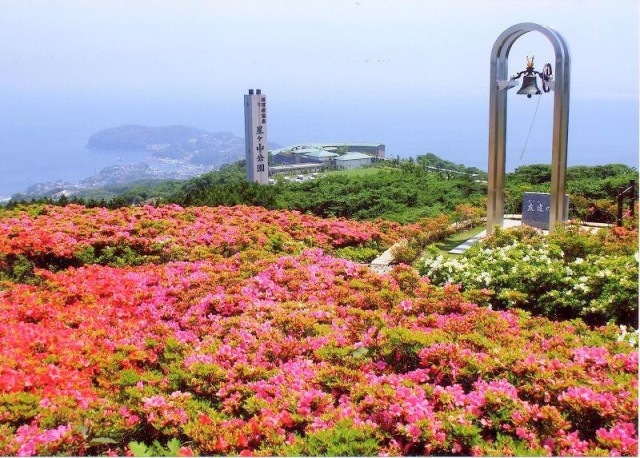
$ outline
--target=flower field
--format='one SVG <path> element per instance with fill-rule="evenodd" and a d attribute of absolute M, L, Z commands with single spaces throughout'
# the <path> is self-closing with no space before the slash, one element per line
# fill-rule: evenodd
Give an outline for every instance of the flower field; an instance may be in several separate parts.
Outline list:
<path fill-rule="evenodd" d="M 0 270 L 5 279 L 0 285 L 0 455 L 431 455 L 637 455 L 638 353 L 617 325 L 590 327 L 580 320 L 554 322 L 517 309 L 495 310 L 470 303 L 455 285 L 436 286 L 404 264 L 381 276 L 362 264 L 338 257 L 342 248 L 381 250 L 400 238 L 441 230 L 444 221 L 405 226 L 382 222 L 362 223 L 245 207 L 183 208 L 175 206 L 108 210 L 69 206 L 0 213 Z"/>
<path fill-rule="evenodd" d="M 436 284 L 454 283 L 462 285 L 467 291 L 484 291 L 490 304 L 499 308 L 517 307 L 557 319 L 581 317 L 590 324 L 604 324 L 611 321 L 624 326 L 638 327 L 638 231 L 619 227 L 601 230 L 595 233 L 576 226 L 565 226 L 549 236 L 543 236 L 533 228 L 498 229 L 494 236 L 471 248 L 460 259 L 446 258 L 442 256 L 428 257 L 420 270 Z"/>
<path fill-rule="evenodd" d="M 418 224 L 402 226 L 396 223 L 380 221 L 373 223 L 334 219 L 327 220 L 293 211 L 268 211 L 259 207 L 198 207 L 184 208 L 174 205 L 156 208 L 151 206 L 122 208 L 115 210 L 100 208 L 88 209 L 75 204 L 64 207 L 46 206 L 33 206 L 30 214 L 20 211 L 5 211 L 0 223 L 0 261 L 5 269 L 18 258 L 26 259 L 37 267 L 64 267 L 98 263 L 118 264 L 122 265 L 160 263 L 175 260 L 189 261 L 225 257 L 241 252 L 253 250 L 272 253 L 292 253 L 306 247 L 316 247 L 330 251 L 346 247 L 370 246 L 382 251 L 399 238 L 413 235 L 421 228 Z"/>

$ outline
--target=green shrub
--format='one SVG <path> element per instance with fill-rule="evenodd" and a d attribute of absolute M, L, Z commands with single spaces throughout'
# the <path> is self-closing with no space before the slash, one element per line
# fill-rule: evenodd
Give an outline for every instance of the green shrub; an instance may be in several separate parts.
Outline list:
<path fill-rule="evenodd" d="M 0 395 L 0 416 L 4 422 L 15 425 L 25 424 L 38 415 L 40 409 L 39 405 L 42 398 L 38 395 L 22 392 L 16 393 L 7 393 Z"/>
<path fill-rule="evenodd" d="M 129 448 L 134 456 L 139 457 L 146 457 L 165 456 L 169 457 L 178 456 L 181 445 L 180 441 L 174 438 L 168 441 L 165 448 L 157 439 L 152 444 L 148 444 L 133 441 L 129 443 Z"/>
<path fill-rule="evenodd" d="M 338 257 L 348 259 L 356 262 L 363 263 L 369 263 L 373 260 L 380 254 L 378 250 L 372 248 L 366 247 L 343 247 L 335 250 L 335 256 Z"/>
<path fill-rule="evenodd" d="M 419 256 L 420 252 L 418 248 L 414 246 L 414 244 L 410 243 L 405 240 L 397 244 L 391 251 L 392 256 L 395 263 L 399 263 L 410 264 Z"/>
<path fill-rule="evenodd" d="M 568 319 L 581 317 L 591 324 L 598 325 L 610 322 L 638 327 L 638 258 L 628 253 L 634 237 L 637 245 L 637 234 L 615 228 L 596 234 L 581 232 L 568 228 L 548 237 L 543 236 L 529 228 L 523 227 L 518 229 L 496 230 L 495 235 L 480 245 L 470 248 L 461 258 L 453 258 L 440 255 L 427 258 L 420 269 L 421 274 L 429 277 L 434 284 L 456 283 L 477 295 L 477 290 L 483 290 L 488 294 L 491 305 L 500 308 L 518 307 L 554 319 Z"/>
<path fill-rule="evenodd" d="M 308 434 L 302 438 L 296 436 L 296 441 L 291 445 L 285 448 L 283 455 L 288 456 L 373 456 L 377 455 L 380 448 L 379 440 L 373 434 L 373 430 L 369 427 L 358 427 L 354 426 L 351 420 L 342 420 L 329 429 L 323 430 Z"/>

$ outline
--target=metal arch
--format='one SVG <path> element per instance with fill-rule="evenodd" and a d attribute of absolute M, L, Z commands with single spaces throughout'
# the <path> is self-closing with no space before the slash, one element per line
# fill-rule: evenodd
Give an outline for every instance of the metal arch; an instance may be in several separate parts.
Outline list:
<path fill-rule="evenodd" d="M 570 58 L 568 46 L 561 35 L 549 27 L 533 23 L 520 23 L 508 28 L 498 37 L 491 51 L 490 84 L 489 147 L 487 221 L 487 234 L 491 234 L 495 223 L 502 227 L 504 216 L 504 187 L 506 152 L 507 88 L 499 88 L 497 83 L 508 80 L 508 58 L 510 50 L 517 39 L 526 33 L 533 31 L 540 32 L 550 40 L 555 53 L 555 73 L 553 83 L 554 103 L 552 153 L 551 201 L 549 230 L 553 231 L 557 222 L 563 222 L 567 217 L 565 205 L 568 131 L 570 76 Z"/>

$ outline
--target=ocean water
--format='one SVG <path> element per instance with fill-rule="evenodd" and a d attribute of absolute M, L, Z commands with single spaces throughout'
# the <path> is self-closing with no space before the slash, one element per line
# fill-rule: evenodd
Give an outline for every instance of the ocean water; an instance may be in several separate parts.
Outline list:
<path fill-rule="evenodd" d="M 91 176 L 107 166 L 116 165 L 135 164 L 145 161 L 149 154 L 145 152 L 123 151 L 109 152 L 84 149 L 90 133 L 73 129 L 48 128 L 43 126 L 28 132 L 13 130 L 8 132 L 0 130 L 0 155 L 2 159 L 0 167 L 0 197 L 6 197 L 16 192 L 23 192 L 31 185 L 42 182 L 60 180 L 75 182 Z"/>
<path fill-rule="evenodd" d="M 430 152 L 450 161 L 487 170 L 488 116 L 488 100 L 425 100 L 419 103 L 382 103 L 372 99 L 356 105 L 338 102 L 312 105 L 303 103 L 270 101 L 269 140 L 285 145 L 309 142 L 380 142 L 386 145 L 387 157 L 407 157 Z M 101 129 L 128 123 L 155 125 L 184 124 L 214 132 L 228 131 L 242 137 L 244 128 L 241 103 L 208 111 L 193 109 L 193 104 L 182 107 L 171 104 L 164 108 L 160 102 L 147 112 L 142 104 L 135 106 L 135 116 L 123 109 L 93 116 L 85 110 L 66 109 L 63 116 L 52 110 L 24 110 L 14 116 L 10 113 L 0 113 L 0 198 L 5 198 L 36 183 L 55 180 L 77 181 L 91 176 L 105 167 L 120 164 L 135 164 L 145 161 L 149 155 L 145 152 L 113 152 L 89 150 L 85 146 L 91 134 Z M 568 165 L 588 165 L 621 163 L 638 168 L 638 101 L 634 99 L 571 99 Z M 537 99 L 515 98 L 509 102 L 507 137 L 507 171 L 531 163 L 551 163 L 552 97 L 543 97 L 536 111 Z"/>

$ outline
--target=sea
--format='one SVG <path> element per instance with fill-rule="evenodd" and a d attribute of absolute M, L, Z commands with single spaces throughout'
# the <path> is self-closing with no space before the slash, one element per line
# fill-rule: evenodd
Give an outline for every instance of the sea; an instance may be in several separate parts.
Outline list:
<path fill-rule="evenodd" d="M 269 140 L 285 146 L 309 142 L 374 142 L 385 143 L 387 157 L 409 157 L 429 153 L 454 162 L 487 170 L 488 118 L 488 100 L 426 100 L 421 103 L 395 103 L 368 101 L 357 106 L 337 103 L 308 105 L 291 101 L 285 104 L 270 102 Z M 226 131 L 242 137 L 244 132 L 242 107 L 230 106 L 211 111 L 165 110 L 159 116 L 157 106 L 148 115 L 140 108 L 133 117 L 122 111 L 93 118 L 84 114 L 75 118 L 69 109 L 62 119 L 50 110 L 45 112 L 21 113 L 13 119 L 9 113 L 0 117 L 0 200 L 9 198 L 14 193 L 23 192 L 32 184 L 60 180 L 74 182 L 90 177 L 107 166 L 134 164 L 151 160 L 149 153 L 142 151 L 98 151 L 85 148 L 89 137 L 98 130 L 124 124 L 163 125 L 182 124 L 215 132 Z M 632 98 L 592 99 L 571 99 L 568 165 L 591 165 L 619 163 L 638 168 L 638 100 Z M 549 162 L 552 137 L 552 96 L 542 99 L 509 101 L 507 136 L 507 172 L 523 165 Z"/>

